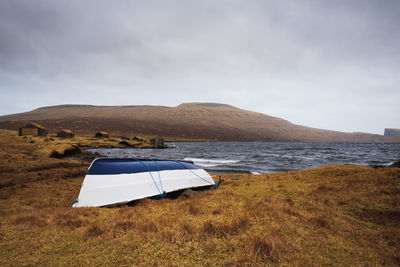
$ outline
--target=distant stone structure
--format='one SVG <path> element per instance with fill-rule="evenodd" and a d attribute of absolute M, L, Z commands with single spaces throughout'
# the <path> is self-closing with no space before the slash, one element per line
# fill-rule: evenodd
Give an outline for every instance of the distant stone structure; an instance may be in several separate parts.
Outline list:
<path fill-rule="evenodd" d="M 400 136 L 400 129 L 390 128 L 385 128 L 384 132 L 384 136 L 392 137 L 396 136 Z"/>
<path fill-rule="evenodd" d="M 109 134 L 107 132 L 101 131 L 99 133 L 98 131 L 95 135 L 96 138 L 109 138 Z"/>
<path fill-rule="evenodd" d="M 150 145 L 154 148 L 164 148 L 166 147 L 164 143 L 164 139 L 161 137 L 155 137 L 151 139 L 150 140 Z"/>
<path fill-rule="evenodd" d="M 63 129 L 57 132 L 57 137 L 62 138 L 74 138 L 75 136 L 75 135 L 71 130 Z"/>
<path fill-rule="evenodd" d="M 24 136 L 28 135 L 37 136 L 47 136 L 48 134 L 48 129 L 36 123 L 32 122 L 30 122 L 20 128 L 19 129 L 19 136 Z"/>

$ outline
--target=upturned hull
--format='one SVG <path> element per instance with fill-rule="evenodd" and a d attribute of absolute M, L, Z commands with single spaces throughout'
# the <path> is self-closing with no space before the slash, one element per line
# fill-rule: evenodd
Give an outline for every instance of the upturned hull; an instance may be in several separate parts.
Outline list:
<path fill-rule="evenodd" d="M 215 186 L 215 183 L 210 175 L 206 171 L 186 162 L 155 160 L 110 159 L 100 159 L 93 162 L 88 171 L 83 183 L 77 201 L 71 206 L 76 207 L 99 207 L 125 203 L 131 201 L 145 198 L 158 196 L 163 197 L 167 193 L 189 188 L 209 186 Z"/>

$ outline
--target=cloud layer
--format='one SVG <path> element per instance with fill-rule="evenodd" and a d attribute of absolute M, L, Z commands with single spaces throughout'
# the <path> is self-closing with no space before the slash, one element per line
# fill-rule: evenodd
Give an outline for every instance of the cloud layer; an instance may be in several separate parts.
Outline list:
<path fill-rule="evenodd" d="M 400 30 L 400 1 L 395 1 L 172 1 L 34 1 L 6 0 L 0 2 L 0 114 L 6 114 L 25 111 L 41 106 L 68 103 L 82 103 L 108 105 L 125 105 L 148 104 L 176 106 L 182 102 L 221 102 L 287 119 L 292 122 L 314 127 L 337 130 L 382 133 L 385 127 L 400 127 Z"/>

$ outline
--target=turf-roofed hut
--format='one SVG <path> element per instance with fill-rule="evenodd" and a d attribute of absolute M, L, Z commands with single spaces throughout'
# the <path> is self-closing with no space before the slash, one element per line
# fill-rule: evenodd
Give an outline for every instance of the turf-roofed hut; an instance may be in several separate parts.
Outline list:
<path fill-rule="evenodd" d="M 24 136 L 28 135 L 37 136 L 47 136 L 48 134 L 48 129 L 41 125 L 33 122 L 30 122 L 19 128 L 19 136 Z"/>
<path fill-rule="evenodd" d="M 74 138 L 75 136 L 75 135 L 71 130 L 65 129 L 61 129 L 63 130 L 59 130 L 57 133 L 57 137 L 62 138 Z"/>
<path fill-rule="evenodd" d="M 109 134 L 108 133 L 103 131 L 100 131 L 96 133 L 95 136 L 97 138 L 109 138 Z"/>

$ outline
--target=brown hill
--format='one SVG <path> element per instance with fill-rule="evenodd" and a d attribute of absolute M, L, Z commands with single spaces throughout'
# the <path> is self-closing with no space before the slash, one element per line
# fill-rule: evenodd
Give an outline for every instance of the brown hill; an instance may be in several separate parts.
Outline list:
<path fill-rule="evenodd" d="M 360 133 L 346 133 L 312 128 L 293 124 L 283 119 L 241 109 L 229 105 L 209 103 L 185 103 L 175 107 L 153 106 L 102 106 L 80 105 L 65 105 L 45 107 L 28 112 L 4 116 L 0 116 L 0 128 L 16 130 L 23 122 L 34 121 L 46 126 L 52 133 L 58 129 L 67 128 L 72 130 L 78 134 L 92 134 L 97 131 L 107 131 L 113 135 L 140 136 L 149 136 L 160 135 L 170 140 L 248 141 L 354 141 L 358 142 L 391 141 L 393 139 L 379 135 Z"/>

